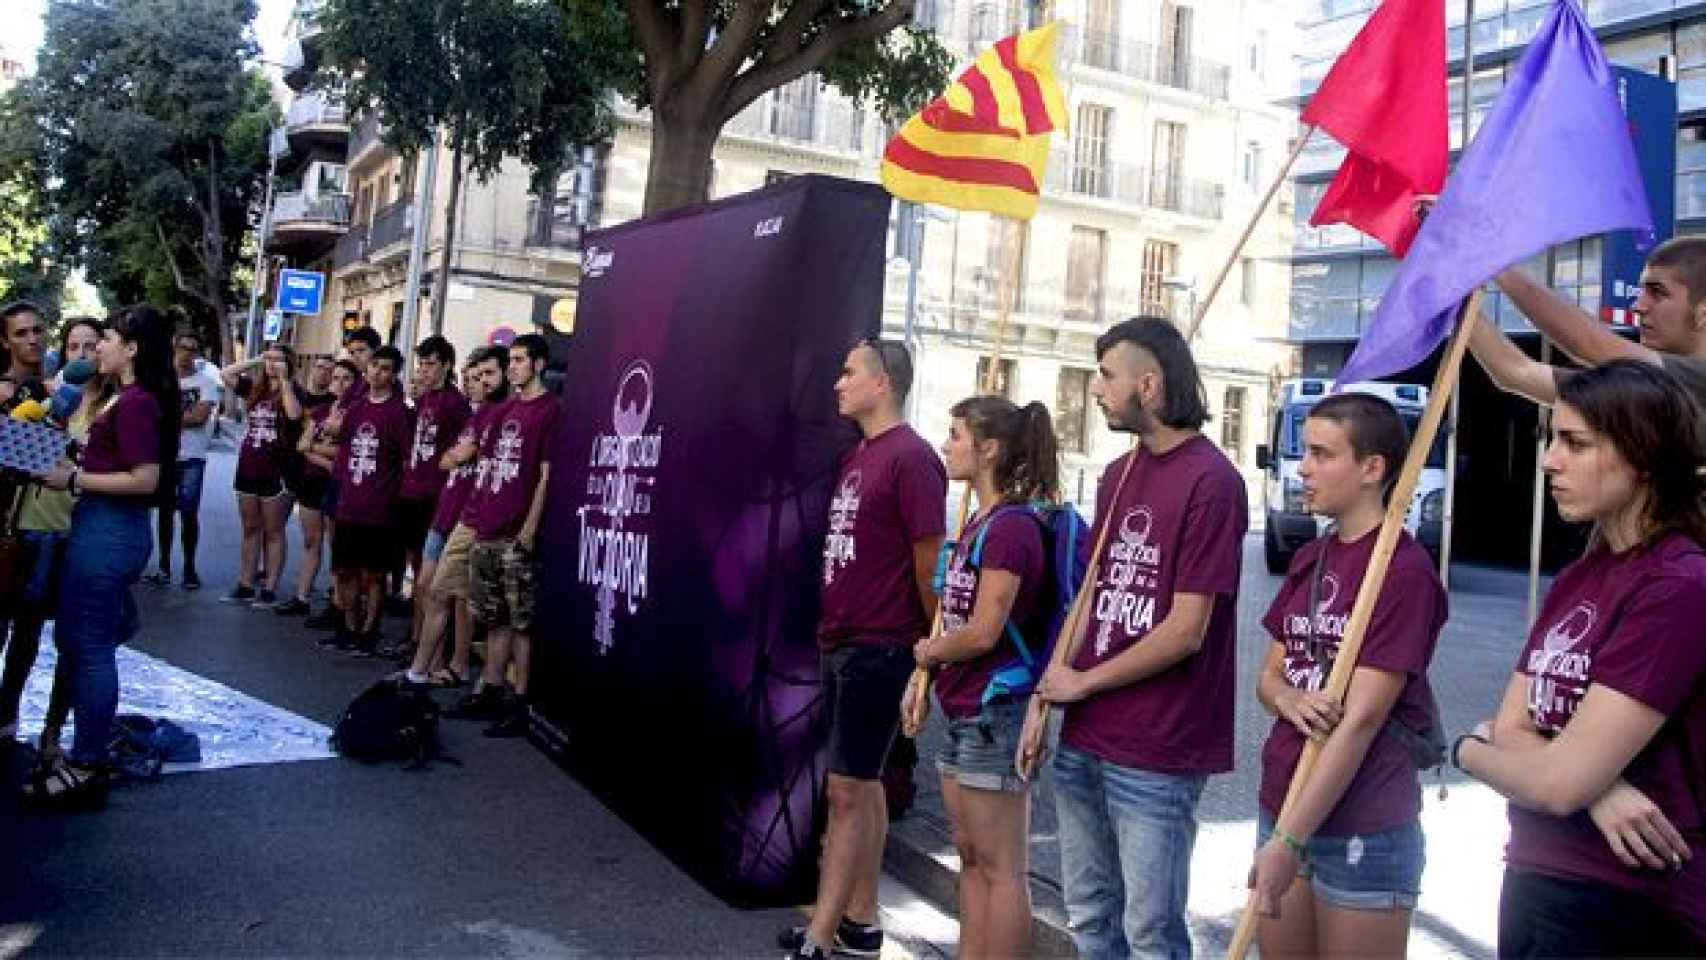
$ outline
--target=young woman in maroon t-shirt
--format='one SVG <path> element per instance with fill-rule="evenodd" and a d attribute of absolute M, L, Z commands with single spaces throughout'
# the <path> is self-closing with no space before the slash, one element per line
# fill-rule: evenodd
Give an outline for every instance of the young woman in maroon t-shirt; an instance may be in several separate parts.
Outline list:
<path fill-rule="evenodd" d="M 1048 409 L 1038 402 L 1021 409 L 1001 397 L 979 396 L 953 406 L 949 437 L 942 448 L 949 480 L 967 482 L 978 508 L 952 547 L 944 573 L 942 631 L 915 644 L 915 662 L 936 672 L 936 692 L 948 722 L 948 742 L 937 762 L 944 800 L 962 861 L 960 892 L 960 954 L 968 957 L 1029 955 L 1031 915 L 1027 862 L 1029 793 L 1014 764 L 1029 689 L 1011 695 L 991 691 L 994 674 L 1015 660 L 1016 651 L 1006 629 L 1011 622 L 1040 658 L 1045 639 L 1038 615 L 1048 582 L 1048 560 L 1042 529 L 1028 504 L 1059 499 L 1058 447 Z M 919 687 L 912 685 L 900 714 L 909 719 Z M 981 541 L 980 557 L 974 563 L 971 551 Z"/>
<path fill-rule="evenodd" d="M 276 589 L 286 561 L 286 532 L 291 503 L 284 482 L 287 466 L 293 453 L 303 414 L 298 388 L 293 381 L 294 353 L 288 346 L 277 344 L 268 346 L 259 357 L 235 363 L 220 371 L 226 387 L 244 398 L 245 430 L 240 440 L 234 484 L 241 524 L 240 563 L 237 583 L 223 601 L 270 609 L 277 603 Z M 257 565 L 264 569 L 258 593 L 254 582 Z"/>
<path fill-rule="evenodd" d="M 1425 550 L 1407 533 L 1402 533 L 1367 631 L 1343 707 L 1324 692 L 1410 440 L 1402 421 L 1389 402 L 1354 391 L 1329 397 L 1313 407 L 1303 427 L 1305 453 L 1300 470 L 1310 511 L 1333 522 L 1327 533 L 1300 551 L 1263 622 L 1273 640 L 1258 683 L 1257 697 L 1276 719 L 1263 750 L 1257 856 L 1252 871 L 1253 896 L 1263 916 L 1257 933 L 1263 957 L 1403 957 L 1424 863 L 1419 780 L 1407 739 L 1436 724 L 1426 672 L 1447 613 L 1446 593 Z M 1322 745 L 1313 776 L 1283 817 L 1280 809 L 1307 739 Z"/>
<path fill-rule="evenodd" d="M 1588 552 L 1557 577 L 1523 650 L 1496 717 L 1455 742 L 1452 762 L 1508 798 L 1511 833 L 1500 910 L 1500 956 L 1697 956 L 1706 951 L 1706 814 L 1706 558 L 1706 484 L 1706 414 L 1675 378 L 1656 366 L 1625 360 L 1575 374 L 1561 384 L 1544 465 L 1559 512 L 1567 520 L 1595 524 Z"/>

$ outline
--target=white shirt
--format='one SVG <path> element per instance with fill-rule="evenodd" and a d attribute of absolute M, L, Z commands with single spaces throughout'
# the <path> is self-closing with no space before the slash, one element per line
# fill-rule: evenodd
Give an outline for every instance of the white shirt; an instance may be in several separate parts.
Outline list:
<path fill-rule="evenodd" d="M 178 460 L 205 459 L 209 449 L 222 391 L 222 385 L 216 373 L 207 361 L 199 358 L 195 361 L 195 369 L 192 374 L 180 377 L 179 383 L 183 410 L 186 415 L 199 403 L 205 402 L 214 406 L 214 416 L 210 416 L 207 422 L 197 426 L 185 426 L 181 433 L 178 456 Z"/>

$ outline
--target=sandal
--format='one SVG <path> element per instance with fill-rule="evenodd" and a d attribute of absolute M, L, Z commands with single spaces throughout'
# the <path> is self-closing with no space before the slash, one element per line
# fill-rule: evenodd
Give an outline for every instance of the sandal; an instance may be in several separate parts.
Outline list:
<path fill-rule="evenodd" d="M 171 581 L 171 574 L 163 570 L 157 569 L 150 573 L 146 574 L 141 578 L 143 582 L 151 586 L 162 587 L 169 585 Z"/>
<path fill-rule="evenodd" d="M 62 759 L 43 769 L 38 769 L 24 788 L 23 795 L 26 802 L 63 808 L 100 806 L 105 801 L 109 778 L 106 771 L 79 768 Z"/>
<path fill-rule="evenodd" d="M 461 688 L 464 684 L 464 678 L 450 667 L 440 667 L 429 675 L 428 685 L 439 688 Z"/>

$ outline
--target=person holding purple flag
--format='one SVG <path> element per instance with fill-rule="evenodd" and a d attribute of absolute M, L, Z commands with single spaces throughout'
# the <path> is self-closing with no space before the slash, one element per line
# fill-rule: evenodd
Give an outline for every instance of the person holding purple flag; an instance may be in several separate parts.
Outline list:
<path fill-rule="evenodd" d="M 1706 762 L 1706 532 L 1706 413 L 1674 377 L 1653 364 L 1622 359 L 1578 374 L 1560 384 L 1544 466 L 1559 513 L 1567 520 L 1595 525 L 1588 552 L 1557 576 L 1516 664 L 1495 718 L 1455 741 L 1453 765 L 1508 797 L 1511 831 L 1500 908 L 1498 953 L 1503 957 L 1610 956 L 1702 956 L 1706 949 Z"/>
<path fill-rule="evenodd" d="M 1193 950 L 1185 917 L 1196 808 L 1208 775 L 1232 768 L 1236 606 L 1248 512 L 1246 486 L 1235 465 L 1199 430 L 1209 415 L 1199 370 L 1178 327 L 1164 317 L 1139 317 L 1113 326 L 1097 340 L 1098 373 L 1091 390 L 1113 431 L 1137 434 L 1138 447 L 1107 467 L 1097 492 L 1096 524 L 1114 524 L 1098 565 L 1084 643 L 1073 663 L 1051 665 L 1036 691 L 1046 703 L 1066 705 L 1060 748 L 1052 764 L 1069 928 L 1081 956 L 1189 958 Z M 1123 484 L 1118 482 L 1131 458 L 1137 458 Z"/>
<path fill-rule="evenodd" d="M 1344 705 L 1324 692 L 1410 441 L 1402 420 L 1390 403 L 1369 394 L 1349 392 L 1328 397 L 1311 409 L 1303 427 L 1305 456 L 1299 469 L 1310 511 L 1332 520 L 1331 532 L 1301 549 L 1262 621 L 1272 639 L 1256 696 L 1275 719 L 1262 753 L 1257 851 L 1251 880 L 1261 920 L 1257 935 L 1263 957 L 1351 956 L 1403 958 L 1421 883 L 1426 847 L 1420 822 L 1421 790 L 1411 744 L 1440 727 L 1426 672 L 1447 615 L 1447 594 L 1424 547 L 1402 531 L 1363 643 Z M 1318 764 L 1290 810 L 1281 809 L 1307 739 L 1322 743 Z"/>
<path fill-rule="evenodd" d="M 796 958 L 826 957 L 835 952 L 873 957 L 882 951 L 883 935 L 877 919 L 877 889 L 888 822 L 887 801 L 879 778 L 900 726 L 900 706 L 914 667 L 913 645 L 930 631 L 936 604 L 932 580 L 946 525 L 946 471 L 940 456 L 903 420 L 902 409 L 913 380 L 913 359 L 904 344 L 872 338 L 851 348 L 835 386 L 838 414 L 858 425 L 862 440 L 842 459 L 832 499 L 824 554 L 819 643 L 823 653 L 824 710 L 829 722 L 828 816 L 815 910 L 810 924 L 783 931 L 778 942 Z"/>
<path fill-rule="evenodd" d="M 342 417 L 336 481 L 338 487 L 331 564 L 344 605 L 345 620 L 337 634 L 320 645 L 376 657 L 385 580 L 400 554 L 402 545 L 393 512 L 411 439 L 410 417 L 396 379 L 404 358 L 395 347 L 383 346 L 374 352 L 366 371 L 367 392 L 349 404 Z"/>
<path fill-rule="evenodd" d="M 423 388 L 414 405 L 414 432 L 396 511 L 406 562 L 416 579 L 411 641 L 419 645 L 419 633 L 424 614 L 422 598 L 428 591 L 429 578 L 423 577 L 422 553 L 448 473 L 439 463 L 454 444 L 471 413 L 468 400 L 454 383 L 455 349 L 446 338 L 434 334 L 416 347 L 416 370 Z"/>
<path fill-rule="evenodd" d="M 507 379 L 513 395 L 490 414 L 481 442 L 479 467 L 462 517 L 474 540 L 468 549 L 469 604 L 476 621 L 487 629 L 487 648 L 481 686 L 457 712 L 467 719 L 490 717 L 497 720 L 482 732 L 489 737 L 516 737 L 526 732 L 536 581 L 534 548 L 543 514 L 562 406 L 557 397 L 546 390 L 542 377 L 548 357 L 548 344 L 535 333 L 518 336 L 508 347 Z M 513 693 L 504 694 L 505 671 L 513 661 Z"/>
<path fill-rule="evenodd" d="M 1565 0 L 1555 4 L 1427 217 L 1357 347 L 1336 379 L 1341 383 L 1378 379 L 1422 363 L 1446 338 L 1462 301 L 1476 288 L 1514 264 L 1564 241 L 1621 229 L 1652 232 L 1652 218 L 1613 73 L 1593 33 L 1576 4 Z"/>

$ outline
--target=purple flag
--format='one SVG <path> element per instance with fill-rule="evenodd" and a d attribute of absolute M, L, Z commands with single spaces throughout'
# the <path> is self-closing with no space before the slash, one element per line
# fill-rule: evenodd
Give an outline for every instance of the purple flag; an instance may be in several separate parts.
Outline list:
<path fill-rule="evenodd" d="M 1342 384 L 1388 376 L 1422 362 L 1449 335 L 1458 304 L 1474 289 L 1507 267 L 1561 242 L 1620 229 L 1652 230 L 1652 218 L 1613 74 L 1594 35 L 1573 0 L 1558 0 L 1440 196 L 1338 380 Z"/>

